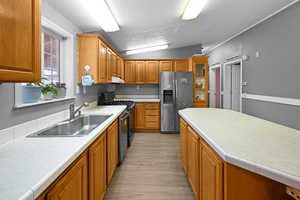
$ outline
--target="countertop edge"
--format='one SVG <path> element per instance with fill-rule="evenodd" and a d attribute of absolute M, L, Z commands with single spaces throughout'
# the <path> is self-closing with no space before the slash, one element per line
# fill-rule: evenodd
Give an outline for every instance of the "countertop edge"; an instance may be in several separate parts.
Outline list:
<path fill-rule="evenodd" d="M 119 101 L 133 101 L 139 103 L 139 102 L 141 103 L 146 102 L 144 103 L 150 102 L 148 103 L 155 102 L 153 103 L 157 102 L 160 102 L 160 99 L 152 99 L 148 98 L 150 99 L 144 98 L 117 98 L 114 100 Z"/>
<path fill-rule="evenodd" d="M 232 156 L 223 151 L 219 146 L 212 141 L 211 140 L 204 131 L 202 131 L 200 127 L 192 122 L 187 115 L 185 115 L 181 110 L 178 112 L 181 117 L 200 135 L 217 153 L 225 162 L 229 163 L 252 172 L 271 179 L 295 188 L 300 188 L 300 180 L 299 178 L 282 172 L 275 169 L 273 169 L 251 162 Z"/>

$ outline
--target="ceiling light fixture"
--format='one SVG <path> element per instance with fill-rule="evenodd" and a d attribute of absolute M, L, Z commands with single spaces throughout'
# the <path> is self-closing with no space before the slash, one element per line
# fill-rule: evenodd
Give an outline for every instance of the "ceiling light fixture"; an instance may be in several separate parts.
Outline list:
<path fill-rule="evenodd" d="M 208 0 L 189 0 L 189 1 L 186 7 L 185 8 L 184 12 L 182 16 L 182 19 L 185 20 L 189 20 L 197 18 L 200 13 L 203 9 L 207 1 Z"/>
<path fill-rule="evenodd" d="M 82 4 L 91 15 L 91 16 L 95 18 L 103 30 L 107 32 L 114 32 L 120 30 L 120 28 L 109 7 L 105 1 L 106 0 L 81 0 Z"/>
<path fill-rule="evenodd" d="M 131 50 L 126 51 L 126 53 L 127 55 L 136 54 L 140 53 L 153 51 L 167 49 L 169 45 L 167 44 L 163 44 L 165 45 L 159 45 L 150 47 L 137 49 Z"/>

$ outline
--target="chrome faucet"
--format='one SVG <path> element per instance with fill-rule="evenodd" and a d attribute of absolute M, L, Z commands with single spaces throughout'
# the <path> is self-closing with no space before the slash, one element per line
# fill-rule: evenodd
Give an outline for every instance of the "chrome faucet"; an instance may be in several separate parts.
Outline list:
<path fill-rule="evenodd" d="M 88 107 L 89 105 L 90 104 L 86 102 L 84 103 L 75 110 L 75 103 L 70 104 L 69 107 L 70 115 L 69 120 L 71 120 L 75 118 L 76 113 L 79 113 L 79 117 L 81 114 L 81 109 L 84 107 Z"/>

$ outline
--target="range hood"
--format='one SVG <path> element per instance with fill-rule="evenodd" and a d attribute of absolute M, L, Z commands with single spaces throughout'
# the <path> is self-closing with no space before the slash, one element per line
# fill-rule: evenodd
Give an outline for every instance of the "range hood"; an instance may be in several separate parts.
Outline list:
<path fill-rule="evenodd" d="M 124 83 L 126 82 L 122 79 L 118 77 L 114 76 L 112 76 L 112 83 L 117 83 L 122 84 L 120 83 Z"/>

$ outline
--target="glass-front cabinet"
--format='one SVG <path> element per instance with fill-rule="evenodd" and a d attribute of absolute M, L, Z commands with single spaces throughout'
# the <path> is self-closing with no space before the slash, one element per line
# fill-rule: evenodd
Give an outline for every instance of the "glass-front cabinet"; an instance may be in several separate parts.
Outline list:
<path fill-rule="evenodd" d="M 193 103 L 194 101 L 194 107 L 208 107 L 208 57 L 202 56 L 194 56 L 189 59 L 189 67 L 190 71 L 192 71 L 194 75 L 194 98 Z"/>

